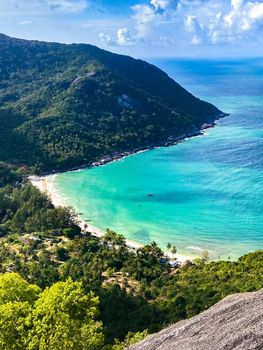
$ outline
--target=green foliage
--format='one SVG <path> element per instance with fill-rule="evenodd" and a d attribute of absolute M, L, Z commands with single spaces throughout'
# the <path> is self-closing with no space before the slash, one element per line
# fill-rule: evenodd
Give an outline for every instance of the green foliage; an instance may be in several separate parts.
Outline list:
<path fill-rule="evenodd" d="M 7 273 L 0 276 L 0 306 L 8 302 L 27 302 L 32 305 L 37 298 L 41 290 L 40 288 L 35 285 L 30 284 L 16 273 Z"/>
<path fill-rule="evenodd" d="M 64 282 L 55 283 L 52 287 L 46 289 L 40 293 L 39 287 L 29 284 L 18 275 L 13 273 L 0 276 L 1 297 L 8 296 L 6 300 L 0 299 L 0 350 L 12 349 L 43 350 L 47 349 L 54 350 L 66 349 L 83 350 L 98 350 L 102 348 L 104 340 L 101 323 L 94 320 L 98 315 L 98 298 L 92 293 L 85 293 L 81 282 L 74 282 L 70 279 Z M 10 297 L 8 294 L 11 286 Z"/>
<path fill-rule="evenodd" d="M 101 318 L 105 327 L 104 330 L 106 341 L 112 343 L 115 338 L 124 339 L 128 332 L 137 332 L 147 329 L 151 332 L 158 331 L 165 319 L 153 303 L 149 303 L 149 301 L 141 295 L 128 292 L 115 283 L 107 288 L 101 290 L 100 296 L 101 304 Z"/>
<path fill-rule="evenodd" d="M 58 257 L 58 259 L 62 260 L 63 261 L 67 260 L 69 258 L 67 249 L 66 249 L 62 247 L 58 247 L 56 251 L 56 253 Z"/>
<path fill-rule="evenodd" d="M 4 163 L 0 162 L 0 187 L 3 187 L 9 184 L 13 184 L 17 182 L 21 182 L 22 178 L 22 176 L 17 169 L 11 166 Z"/>
<path fill-rule="evenodd" d="M 53 349 L 95 350 L 101 348 L 104 340 L 101 331 L 101 323 L 93 321 L 98 315 L 98 298 L 91 293 L 86 294 L 80 282 L 73 282 L 70 279 L 65 282 L 59 282 L 44 291 L 36 302 L 32 315 L 32 321 L 33 327 L 29 334 L 29 344 L 28 349 L 40 349 L 38 350 Z"/>
<path fill-rule="evenodd" d="M 70 239 L 72 239 L 79 235 L 80 235 L 81 231 L 81 230 L 78 225 L 73 225 L 70 227 L 64 228 L 63 230 L 63 234 Z"/>
<path fill-rule="evenodd" d="M 188 318 L 201 312 L 228 295 L 234 293 L 247 292 L 263 288 L 262 274 L 263 272 L 263 250 L 258 251 L 245 255 L 236 261 L 213 261 L 205 264 L 204 260 L 200 260 L 198 264 L 192 263 L 181 267 L 172 278 L 165 277 L 162 288 L 158 292 L 159 298 L 156 299 L 160 307 L 166 312 L 170 322 L 174 322 L 186 317 Z"/>
<path fill-rule="evenodd" d="M 72 209 L 59 207 L 60 208 L 54 208 L 49 199 L 37 189 L 28 183 L 13 188 L 9 186 L 0 189 L 0 217 L 1 223 L 5 225 L 14 232 L 35 232 L 52 231 L 57 234 L 65 230 L 65 234 L 68 236 L 73 237 L 80 233 L 80 229 L 76 225 L 76 218 Z"/>
<path fill-rule="evenodd" d="M 113 345 L 112 350 L 123 350 L 127 347 L 135 344 L 139 342 L 145 338 L 148 334 L 148 331 L 146 330 L 142 332 L 137 332 L 135 333 L 129 332 L 123 343 L 117 341 L 115 345 Z"/>
<path fill-rule="evenodd" d="M 27 348 L 27 335 L 28 327 L 27 320 L 33 308 L 26 302 L 18 302 L 14 301 L 12 302 L 8 302 L 4 304 L 0 305 L 0 350 L 23 350 Z"/>
<path fill-rule="evenodd" d="M 146 245 L 143 247 L 138 249 L 135 255 L 130 255 L 130 256 L 125 265 L 125 270 L 132 276 L 136 279 L 140 281 L 144 281 L 148 283 L 155 279 L 159 277 L 165 272 L 169 270 L 168 264 L 160 264 L 160 260 L 164 257 L 164 252 L 159 248 L 155 242 L 150 245 Z"/>
<path fill-rule="evenodd" d="M 126 246 L 125 237 L 110 230 L 101 238 L 94 237 L 89 232 L 81 233 L 74 213 L 71 208 L 54 208 L 49 199 L 28 183 L 8 175 L 10 168 L 6 171 L 0 172 L 0 180 L 5 186 L 0 189 L 0 232 L 4 232 L 0 240 L 0 350 L 75 349 L 101 349 L 114 350 L 121 349 L 140 339 L 141 335 L 129 336 L 129 332 L 142 332 L 146 329 L 151 333 L 159 330 L 169 324 L 197 314 L 231 293 L 259 290 L 263 287 L 262 277 L 263 271 L 263 251 L 258 251 L 243 256 L 236 261 L 209 261 L 206 253 L 197 261 L 187 263 L 175 270 L 166 261 L 164 253 L 154 242 L 134 251 Z M 168 243 L 168 248 L 173 254 L 177 248 Z M 18 273 L 5 273 L 11 270 Z M 108 345 L 104 347 L 103 338 Z"/>
<path fill-rule="evenodd" d="M 0 159 L 20 164 L 30 165 L 35 172 L 48 169 L 61 169 L 70 168 L 95 161 L 104 155 L 122 151 L 140 149 L 166 141 L 170 135 L 176 136 L 195 131 L 205 122 L 211 121 L 219 115 L 220 111 L 213 106 L 195 98 L 159 69 L 145 62 L 105 51 L 89 45 L 66 45 L 20 40 L 0 35 L 0 60 L 1 64 L 0 81 Z"/>
<path fill-rule="evenodd" d="M 34 303 L 37 299 L 41 290 L 36 285 L 31 285 L 23 279 L 18 274 L 12 273 L 7 273 L 0 276 L 0 349 L 3 350 L 10 349 L 14 350 L 21 349 L 21 350 L 26 349 L 27 341 L 27 332 L 29 328 L 29 317 Z"/>

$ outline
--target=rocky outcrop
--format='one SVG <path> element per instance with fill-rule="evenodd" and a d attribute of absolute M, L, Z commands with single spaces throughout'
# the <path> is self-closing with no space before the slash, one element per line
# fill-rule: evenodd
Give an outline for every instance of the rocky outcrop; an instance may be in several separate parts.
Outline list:
<path fill-rule="evenodd" d="M 130 350 L 250 350 L 254 349 L 259 350 L 263 350 L 263 289 L 258 292 L 245 293 L 232 295 L 227 297 L 204 312 L 188 320 L 181 321 L 170 327 L 156 334 L 151 335 L 139 343 L 128 348 Z"/>

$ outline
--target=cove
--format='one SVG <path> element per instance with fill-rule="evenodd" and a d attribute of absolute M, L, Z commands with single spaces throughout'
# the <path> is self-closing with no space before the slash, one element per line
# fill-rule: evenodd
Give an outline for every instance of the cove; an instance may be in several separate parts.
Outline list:
<path fill-rule="evenodd" d="M 55 177 L 54 188 L 65 200 L 67 204 L 72 205 L 84 220 L 89 220 L 90 224 L 103 230 L 109 228 L 136 242 L 149 243 L 154 240 L 164 249 L 169 241 L 178 247 L 178 253 L 191 257 L 199 255 L 204 249 L 208 250 L 211 258 L 235 258 L 247 252 L 263 248 L 263 95 L 263 61 L 259 59 L 216 61 L 206 60 L 173 60 L 152 61 L 168 73 L 187 89 L 199 97 L 213 103 L 230 116 L 218 121 L 216 127 L 206 131 L 205 135 L 192 138 L 172 147 L 156 149 L 134 155 L 99 167 L 60 174 Z"/>

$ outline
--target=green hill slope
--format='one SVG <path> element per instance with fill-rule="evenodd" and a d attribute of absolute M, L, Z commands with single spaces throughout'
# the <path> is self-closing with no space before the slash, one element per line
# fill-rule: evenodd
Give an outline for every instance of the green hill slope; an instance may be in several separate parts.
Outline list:
<path fill-rule="evenodd" d="M 38 171 L 70 168 L 92 162 L 107 154 L 138 149 L 161 144 L 170 136 L 176 137 L 186 133 L 191 134 L 201 127 L 203 123 L 213 121 L 221 115 L 221 111 L 212 105 L 196 98 L 184 89 L 160 69 L 143 61 L 105 51 L 91 45 L 77 44 L 70 45 L 21 40 L 0 35 L 0 160 L 32 166 Z"/>

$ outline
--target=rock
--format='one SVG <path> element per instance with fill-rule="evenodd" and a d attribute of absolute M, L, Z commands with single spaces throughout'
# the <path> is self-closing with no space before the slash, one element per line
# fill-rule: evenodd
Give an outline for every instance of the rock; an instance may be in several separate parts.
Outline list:
<path fill-rule="evenodd" d="M 205 130 L 205 129 L 213 127 L 215 124 L 213 123 L 205 123 L 201 126 L 201 130 Z"/>
<path fill-rule="evenodd" d="M 119 106 L 130 109 L 134 107 L 134 103 L 133 99 L 128 96 L 124 94 L 123 94 L 117 98 L 117 99 Z"/>
<path fill-rule="evenodd" d="M 158 333 L 150 336 L 138 343 L 127 348 L 130 350 L 253 350 L 263 350 L 263 290 L 255 292 L 230 295 L 207 310 L 196 316 L 188 320 L 181 321 Z"/>

